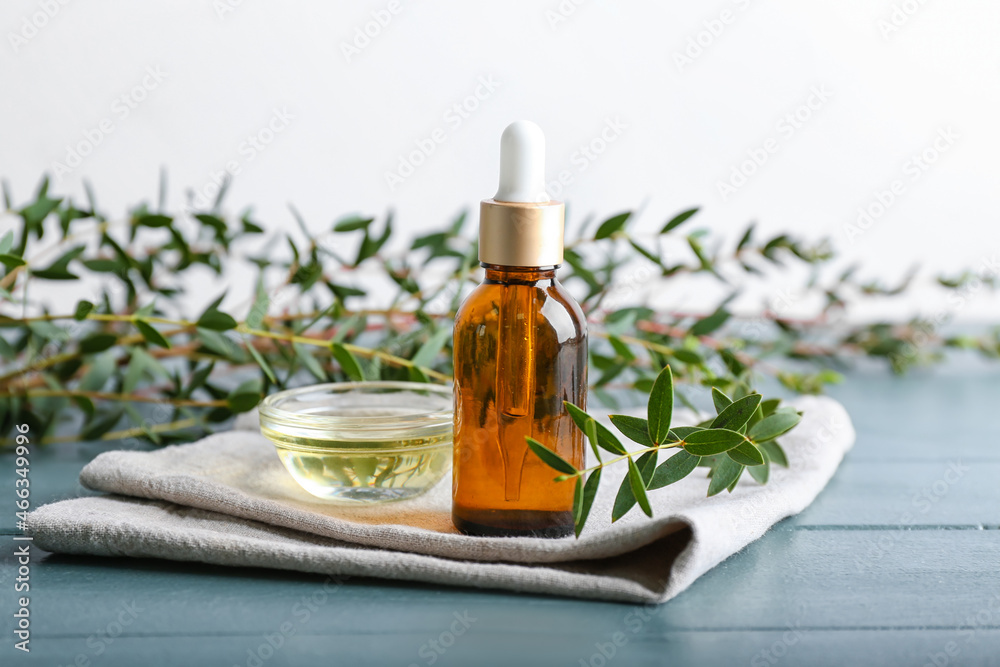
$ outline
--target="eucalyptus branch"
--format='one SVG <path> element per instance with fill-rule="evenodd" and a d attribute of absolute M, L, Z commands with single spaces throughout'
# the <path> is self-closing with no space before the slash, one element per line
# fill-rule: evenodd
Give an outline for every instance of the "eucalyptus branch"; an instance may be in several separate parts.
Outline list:
<path fill-rule="evenodd" d="M 637 504 L 648 517 L 654 516 L 647 492 L 676 483 L 701 466 L 709 468 L 708 496 L 713 496 L 724 490 L 733 493 L 745 469 L 760 484 L 767 484 L 772 463 L 788 467 L 787 457 L 775 438 L 790 432 L 801 421 L 801 414 L 790 408 L 781 408 L 779 399 L 763 401 L 760 394 L 749 393 L 734 400 L 714 387 L 712 393 L 717 415 L 694 426 L 672 426 L 674 393 L 672 370 L 667 366 L 657 376 L 648 400 L 646 419 L 625 415 L 608 415 L 612 423 L 625 438 L 644 446 L 636 450 L 627 450 L 615 434 L 577 406 L 566 402 L 567 410 L 591 446 L 599 464 L 586 468 L 577 468 L 550 447 L 530 437 L 526 438 L 529 448 L 545 463 L 560 473 L 555 481 L 575 480 L 574 519 L 577 537 L 585 525 L 605 467 L 627 460 L 628 471 L 620 485 L 612 511 L 612 522 L 618 520 Z M 659 451 L 672 448 L 679 450 L 664 463 L 657 465 Z M 601 449 L 617 456 L 606 461 L 601 460 Z"/>
<path fill-rule="evenodd" d="M 225 187 L 210 208 L 170 212 L 161 204 L 139 204 L 114 217 L 100 211 L 88 186 L 86 206 L 50 192 L 45 178 L 32 198 L 19 207 L 7 200 L 7 212 L 20 218 L 20 229 L 0 232 L 0 437 L 24 421 L 42 428 L 83 412 L 84 432 L 93 438 L 113 434 L 119 421 L 137 421 L 113 396 L 145 396 L 173 410 L 189 411 L 208 426 L 250 409 L 269 391 L 306 382 L 373 379 L 448 382 L 451 376 L 450 319 L 481 272 L 465 214 L 418 238 L 399 241 L 392 217 L 344 216 L 323 229 L 290 211 L 300 233 L 275 233 L 249 253 L 248 244 L 266 233 L 249 208 L 233 215 L 222 209 Z M 734 243 L 696 227 L 699 209 L 690 207 L 651 229 L 628 211 L 585 225 L 568 242 L 560 278 L 578 297 L 590 324 L 592 389 L 601 401 L 613 405 L 612 387 L 633 387 L 637 396 L 652 391 L 659 368 L 671 366 L 676 383 L 716 388 L 733 396 L 748 396 L 762 375 L 772 375 L 793 391 L 818 392 L 840 377 L 833 369 L 860 355 L 882 360 L 896 372 L 935 362 L 949 351 L 972 351 L 988 359 L 1000 358 L 1000 331 L 951 336 L 939 331 L 940 320 L 845 325 L 835 330 L 830 323 L 860 299 L 889 299 L 908 290 L 912 274 L 894 286 L 860 278 L 856 268 L 833 275 L 827 268 L 834 255 L 828 240 L 807 242 L 782 233 L 763 238 L 751 224 Z M 793 318 L 768 304 L 742 318 L 728 309 L 737 284 L 773 276 L 791 266 L 809 267 L 811 277 L 798 294 L 823 299 L 823 305 L 809 317 Z M 682 275 L 705 275 L 732 289 L 721 302 L 706 304 L 702 312 L 675 312 L 647 307 L 642 286 L 655 280 L 670 281 Z M 938 285 L 963 300 L 996 287 L 996 278 L 983 270 L 938 277 Z M 27 299 L 59 296 L 57 287 L 85 276 L 99 285 L 94 297 L 52 315 L 49 304 Z M 256 288 L 225 308 L 225 284 L 235 268 L 256 273 Z M 195 315 L 189 312 L 188 284 L 219 285 L 215 301 Z M 157 432 L 160 441 L 195 437 L 193 430 L 161 428 L 176 421 L 173 416 L 158 430 L 140 429 L 136 436 Z M 381 308 L 365 308 L 377 288 Z M 617 463 L 656 454 L 641 450 Z M 687 441 L 672 448 L 687 452 Z M 601 471 L 585 470 L 589 480 Z M 276 220 L 271 229 L 288 227 Z"/>

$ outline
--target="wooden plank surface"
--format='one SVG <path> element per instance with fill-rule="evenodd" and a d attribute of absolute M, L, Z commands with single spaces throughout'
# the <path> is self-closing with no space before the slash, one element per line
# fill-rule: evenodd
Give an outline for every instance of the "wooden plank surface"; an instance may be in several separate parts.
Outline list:
<path fill-rule="evenodd" d="M 3 665 L 56 665 L 81 660 L 93 665 L 470 665 L 678 665 L 1000 664 L 1000 450 L 996 442 L 1000 427 L 1000 372 L 955 373 L 945 370 L 902 380 L 879 374 L 855 374 L 834 393 L 849 408 L 859 432 L 858 443 L 822 496 L 800 516 L 791 518 L 706 575 L 675 600 L 657 608 L 357 579 L 330 588 L 317 576 L 144 560 L 83 558 L 35 554 L 32 577 L 33 653 L 27 658 L 11 648 L 13 580 L 16 574 L 9 512 L 0 521 L 4 557 L 0 573 Z M 32 480 L 36 502 L 78 494 L 77 471 L 99 448 L 55 448 L 33 463 Z M 9 458 L 0 457 L 3 492 L 12 498 Z"/>

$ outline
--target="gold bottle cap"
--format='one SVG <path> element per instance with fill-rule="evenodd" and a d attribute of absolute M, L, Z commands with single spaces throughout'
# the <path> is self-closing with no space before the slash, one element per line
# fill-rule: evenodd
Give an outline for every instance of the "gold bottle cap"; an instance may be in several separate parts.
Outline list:
<path fill-rule="evenodd" d="M 506 128 L 501 137 L 500 185 L 494 198 L 481 201 L 479 259 L 484 263 L 505 266 L 532 267 L 550 266 L 562 264 L 565 208 L 563 203 L 551 200 L 545 191 L 544 172 L 545 142 L 541 127 L 529 121 L 517 121 Z"/>

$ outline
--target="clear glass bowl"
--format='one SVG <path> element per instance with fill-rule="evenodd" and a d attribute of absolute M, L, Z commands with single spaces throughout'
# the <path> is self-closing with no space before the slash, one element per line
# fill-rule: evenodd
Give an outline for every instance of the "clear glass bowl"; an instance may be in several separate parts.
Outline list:
<path fill-rule="evenodd" d="M 399 500 L 419 495 L 433 486 L 447 473 L 451 465 L 453 441 L 453 396 L 451 387 L 421 383 L 379 381 L 368 382 L 320 384 L 276 393 L 265 398 L 258 409 L 262 434 L 274 443 L 282 463 L 294 479 L 307 491 L 316 497 L 347 504 L 366 503 Z"/>

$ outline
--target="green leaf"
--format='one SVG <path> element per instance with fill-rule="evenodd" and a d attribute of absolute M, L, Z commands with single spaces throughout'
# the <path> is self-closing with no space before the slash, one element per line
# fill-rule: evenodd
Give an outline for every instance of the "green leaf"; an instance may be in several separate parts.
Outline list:
<path fill-rule="evenodd" d="M 582 499 L 579 510 L 575 515 L 575 531 L 576 537 L 579 537 L 582 531 L 588 517 L 599 487 L 602 469 L 598 468 L 588 478 L 583 488 Z M 578 486 L 583 476 L 578 478 Z"/>
<path fill-rule="evenodd" d="M 443 327 L 431 335 L 428 339 L 413 356 L 411 360 L 415 365 L 420 367 L 429 368 L 446 343 L 452 336 L 452 331 L 450 327 Z"/>
<path fill-rule="evenodd" d="M 738 463 L 747 466 L 758 466 L 765 463 L 764 455 L 751 442 L 745 441 L 736 447 L 726 452 L 729 457 Z"/>
<path fill-rule="evenodd" d="M 761 485 L 766 485 L 769 479 L 770 471 L 770 461 L 765 460 L 763 464 L 749 467 L 747 467 L 747 470 L 752 477 Z"/>
<path fill-rule="evenodd" d="M 251 339 L 244 339 L 245 341 L 247 351 L 249 352 L 251 356 L 261 369 L 270 382 L 277 385 L 278 381 L 274 372 L 270 365 L 264 357 L 255 347 Z"/>
<path fill-rule="evenodd" d="M 631 457 L 627 457 L 629 470 L 628 474 L 632 492 L 641 508 L 647 516 L 652 517 L 653 515 L 646 491 L 644 481 L 638 467 Z"/>
<path fill-rule="evenodd" d="M 577 476 L 575 483 L 573 503 L 573 511 L 574 525 L 576 526 L 578 523 L 583 510 L 583 501 L 584 481 L 582 476 Z"/>
<path fill-rule="evenodd" d="M 622 481 L 615 499 L 612 510 L 612 524 L 626 514 L 636 503 L 635 497 L 631 487 L 631 481 L 627 474 Z"/>
<path fill-rule="evenodd" d="M 735 401 L 721 412 L 712 422 L 711 428 L 724 428 L 734 431 L 738 431 L 744 427 L 751 417 L 761 401 L 761 394 L 751 394 Z"/>
<path fill-rule="evenodd" d="M 764 451 L 770 461 L 787 468 L 789 467 L 787 456 L 781 446 L 775 441 L 760 443 L 760 448 Z"/>
<path fill-rule="evenodd" d="M 696 426 L 679 426 L 671 429 L 668 437 L 668 441 L 675 442 L 684 440 L 693 433 L 704 430 L 704 427 Z"/>
<path fill-rule="evenodd" d="M 688 333 L 693 336 L 703 336 L 713 332 L 721 327 L 730 318 L 730 313 L 724 309 L 720 309 L 710 315 L 700 320 L 693 325 Z"/>
<path fill-rule="evenodd" d="M 293 343 L 292 346 L 296 356 L 306 369 L 321 382 L 326 382 L 328 378 L 322 366 L 306 347 L 298 343 Z"/>
<path fill-rule="evenodd" d="M 85 424 L 81 431 L 80 436 L 81 440 L 96 440 L 110 431 L 118 422 L 124 414 L 124 410 L 118 409 L 108 412 L 98 413 Z"/>
<path fill-rule="evenodd" d="M 585 423 L 585 427 L 584 431 L 587 439 L 591 446 L 596 458 L 601 461 L 599 442 L 599 437 L 597 429 L 597 421 L 591 418 L 588 418 Z"/>
<path fill-rule="evenodd" d="M 165 227 L 170 225 L 173 220 L 171 216 L 156 214 L 144 214 L 136 217 L 135 222 L 136 225 L 154 228 Z"/>
<path fill-rule="evenodd" d="M 122 383 L 121 390 L 122 394 L 131 394 L 137 387 L 145 371 L 145 361 L 144 357 L 139 355 L 141 348 L 135 347 L 131 349 L 131 357 Z"/>
<path fill-rule="evenodd" d="M 682 348 L 674 350 L 673 355 L 676 359 L 683 363 L 690 365 L 696 365 L 701 364 L 705 361 L 700 355 L 693 351 Z"/>
<path fill-rule="evenodd" d="M 101 391 L 113 374 L 117 365 L 114 357 L 110 352 L 99 356 L 94 359 L 89 369 L 83 376 L 78 385 L 78 389 L 82 391 Z"/>
<path fill-rule="evenodd" d="M 79 349 L 82 353 L 87 354 L 102 352 L 115 345 L 118 339 L 116 335 L 108 333 L 94 333 L 81 340 L 79 344 Z"/>
<path fill-rule="evenodd" d="M 332 342 L 331 345 L 332 354 L 339 364 L 342 370 L 352 381 L 364 381 L 364 373 L 360 364 L 355 356 L 344 344 L 337 342 Z"/>
<path fill-rule="evenodd" d="M 209 350 L 228 360 L 238 364 L 246 363 L 247 361 L 243 348 L 226 336 L 219 332 L 200 328 L 196 332 L 197 339 Z"/>
<path fill-rule="evenodd" d="M 623 212 L 612 217 L 604 221 L 599 227 L 594 237 L 595 240 L 601 240 L 609 237 L 623 228 L 630 216 L 632 212 Z"/>
<path fill-rule="evenodd" d="M 214 331 L 224 331 L 233 329 L 237 327 L 237 321 L 229 315 L 212 307 L 205 311 L 199 318 L 197 322 L 197 327 Z"/>
<path fill-rule="evenodd" d="M 0 254 L 0 262 L 9 270 L 25 265 L 27 263 L 22 258 L 14 255 L 3 253 L 5 254 Z"/>
<path fill-rule="evenodd" d="M 28 327 L 32 333 L 41 338 L 46 340 L 65 341 L 70 337 L 67 331 L 49 321 L 30 321 Z"/>
<path fill-rule="evenodd" d="M 627 437 L 634 442 L 649 448 L 654 445 L 649 436 L 648 421 L 642 418 L 618 414 L 611 414 L 609 417 L 614 426 Z"/>
<path fill-rule="evenodd" d="M 794 412 L 786 412 L 778 411 L 760 421 L 751 428 L 748 435 L 752 440 L 759 443 L 774 439 L 794 428 L 801 420 L 801 415 Z"/>
<path fill-rule="evenodd" d="M 96 272 L 111 273 L 116 272 L 123 273 L 129 268 L 129 264 L 119 259 L 94 259 L 92 260 L 82 260 L 83 265 L 90 270 Z"/>
<path fill-rule="evenodd" d="M 649 490 L 657 489 L 674 483 L 690 474 L 698 465 L 700 458 L 682 449 L 657 467 L 648 486 Z"/>
<path fill-rule="evenodd" d="M 732 480 L 732 481 L 727 488 L 728 492 L 732 493 L 736 487 L 740 477 L 746 468 L 745 466 L 741 466 L 740 471 L 736 474 L 736 478 Z"/>
<path fill-rule="evenodd" d="M 718 464 L 714 467 L 708 490 L 708 497 L 716 495 L 738 480 L 743 470 L 743 466 L 728 457 L 722 457 L 718 460 Z"/>
<path fill-rule="evenodd" d="M 336 222 L 333 228 L 333 232 L 347 232 L 362 229 L 367 229 L 374 220 L 374 218 L 365 218 L 355 215 L 342 218 Z"/>
<path fill-rule="evenodd" d="M 782 399 L 774 398 L 776 399 L 768 399 L 761 402 L 761 408 L 764 418 L 774 413 L 778 407 Z"/>
<path fill-rule="evenodd" d="M 714 405 L 717 413 L 721 413 L 722 411 L 733 403 L 732 399 L 727 396 L 727 395 L 716 387 L 712 387 L 712 396 Z"/>
<path fill-rule="evenodd" d="M 657 444 L 663 443 L 668 436 L 672 415 L 674 393 L 672 375 L 670 367 L 666 366 L 659 374 L 654 383 L 647 406 L 648 428 L 650 439 Z"/>
<path fill-rule="evenodd" d="M 418 367 L 412 366 L 407 368 L 408 377 L 411 382 L 415 382 L 430 383 L 430 378 Z"/>
<path fill-rule="evenodd" d="M 233 390 L 226 398 L 228 408 L 234 413 L 241 413 L 250 411 L 258 404 L 261 398 L 261 389 L 258 380 L 252 380 L 243 383 Z"/>
<path fill-rule="evenodd" d="M 708 429 L 691 433 L 685 440 L 684 449 L 695 456 L 710 456 L 722 453 L 734 448 L 746 439 L 738 432 L 725 429 Z"/>
<path fill-rule="evenodd" d="M 598 421 L 594 419 L 597 428 L 598 440 L 598 445 L 609 452 L 621 455 L 627 452 L 615 435 Z M 565 400 L 564 405 L 571 416 L 577 427 L 586 432 L 587 419 L 593 419 L 590 415 L 575 405 Z"/>
<path fill-rule="evenodd" d="M 170 342 L 156 329 L 147 322 L 141 319 L 135 319 L 134 323 L 136 327 L 148 343 L 164 348 L 170 348 Z"/>
<path fill-rule="evenodd" d="M 387 217 L 383 232 L 379 237 L 373 238 L 370 234 L 370 229 L 365 229 L 365 234 L 360 245 L 354 266 L 358 266 L 365 260 L 376 255 L 390 237 L 392 228 L 392 214 Z"/>
<path fill-rule="evenodd" d="M 13 238 L 14 240 L 13 230 L 8 230 L 3 236 L 0 240 L 0 254 L 6 254 L 10 251 L 13 246 Z"/>
<path fill-rule="evenodd" d="M 526 437 L 527 444 L 532 451 L 545 463 L 559 472 L 572 475 L 577 474 L 577 469 L 571 464 L 563 458 L 536 440 L 530 437 Z"/>
<path fill-rule="evenodd" d="M 752 239 L 755 227 L 755 223 L 751 223 L 747 228 L 741 239 L 738 244 L 736 249 L 738 253 L 739 252 L 746 248 Z"/>
<path fill-rule="evenodd" d="M 632 239 L 629 239 L 629 243 L 635 250 L 648 259 L 662 268 L 663 264 L 661 258 Z"/>
<path fill-rule="evenodd" d="M 268 312 L 270 304 L 270 298 L 264 287 L 262 275 L 258 280 L 256 288 L 256 292 L 254 301 L 245 319 L 247 326 L 254 329 L 260 328 Z"/>
<path fill-rule="evenodd" d="M 682 212 L 678 214 L 664 225 L 664 227 L 660 230 L 660 234 L 665 234 L 681 225 L 700 210 L 698 207 L 696 207 Z"/>
<path fill-rule="evenodd" d="M 47 176 L 43 181 L 43 186 L 40 190 L 35 202 L 21 209 L 20 214 L 29 228 L 38 228 L 48 215 L 57 209 L 62 199 L 52 199 L 47 196 Z M 41 238 L 41 231 L 37 234 Z"/>
<path fill-rule="evenodd" d="M 95 307 L 93 303 L 85 300 L 80 300 L 76 305 L 74 313 L 74 319 L 78 321 L 84 320 L 90 312 L 94 310 Z"/>

